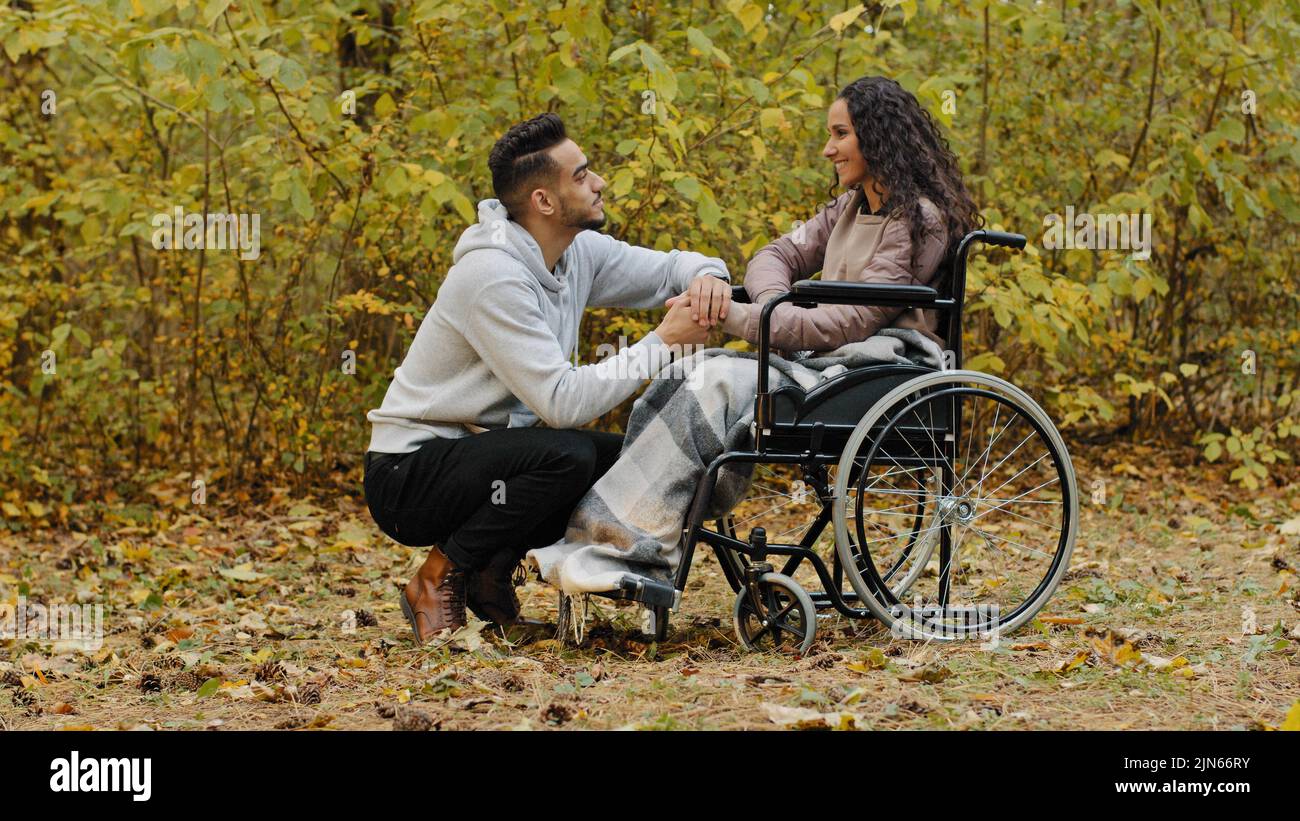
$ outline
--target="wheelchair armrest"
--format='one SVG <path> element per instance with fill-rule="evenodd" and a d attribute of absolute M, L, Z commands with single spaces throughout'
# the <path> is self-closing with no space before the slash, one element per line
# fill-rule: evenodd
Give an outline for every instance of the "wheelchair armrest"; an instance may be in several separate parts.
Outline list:
<path fill-rule="evenodd" d="M 902 307 L 935 307 L 942 304 L 935 289 L 927 286 L 810 280 L 802 280 L 795 283 L 791 291 L 794 303 L 822 303 Z"/>
<path fill-rule="evenodd" d="M 738 303 L 750 303 L 751 301 L 747 292 L 743 286 L 739 285 L 732 285 L 732 301 Z"/>

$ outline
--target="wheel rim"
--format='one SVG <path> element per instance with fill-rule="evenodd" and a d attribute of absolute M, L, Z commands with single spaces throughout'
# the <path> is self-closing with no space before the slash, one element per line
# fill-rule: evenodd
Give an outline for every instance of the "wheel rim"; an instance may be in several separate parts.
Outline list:
<path fill-rule="evenodd" d="M 1067 451 L 1049 418 L 1024 392 L 988 374 L 961 371 L 927 374 L 895 389 L 861 420 L 842 455 L 834 514 L 837 542 L 849 580 L 873 612 L 898 635 L 914 638 L 955 638 L 1011 632 L 1033 616 L 1049 598 L 1067 567 L 1077 525 L 1077 490 Z M 925 505 L 923 528 L 896 527 L 893 533 L 879 522 L 907 522 L 905 509 L 919 501 Z M 891 581 L 900 574 L 911 580 L 909 602 L 896 594 L 901 586 Z M 853 488 L 846 480 L 845 465 L 864 465 Z M 961 424 L 946 429 L 944 412 Z M 899 489 L 898 480 L 908 476 L 912 486 Z M 869 435 L 866 457 L 859 456 Z M 928 543 L 916 543 L 918 531 Z M 911 437 L 895 435 L 910 428 Z"/>

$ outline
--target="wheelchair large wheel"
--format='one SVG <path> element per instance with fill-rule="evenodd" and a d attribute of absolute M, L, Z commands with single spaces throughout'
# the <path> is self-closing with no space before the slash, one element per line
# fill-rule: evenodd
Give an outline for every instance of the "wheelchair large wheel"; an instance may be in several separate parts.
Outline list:
<path fill-rule="evenodd" d="M 1034 617 L 1051 597 L 1068 566 L 1077 531 L 1079 490 L 1066 446 L 1046 413 L 1024 391 L 996 377 L 972 371 L 941 371 L 916 377 L 887 394 L 858 422 L 842 454 L 837 473 L 833 516 L 837 547 L 849 581 L 866 606 L 898 637 L 921 639 L 956 639 L 1009 634 Z"/>

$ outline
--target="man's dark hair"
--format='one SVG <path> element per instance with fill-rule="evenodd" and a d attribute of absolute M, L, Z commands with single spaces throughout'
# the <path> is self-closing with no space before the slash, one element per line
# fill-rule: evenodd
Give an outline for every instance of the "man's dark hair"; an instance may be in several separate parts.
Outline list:
<path fill-rule="evenodd" d="M 545 152 L 568 138 L 560 116 L 548 112 L 512 126 L 494 145 L 488 159 L 495 196 L 506 208 L 512 218 L 516 219 L 523 213 L 528 194 L 544 181 L 549 182 L 560 170 L 557 163 Z"/>

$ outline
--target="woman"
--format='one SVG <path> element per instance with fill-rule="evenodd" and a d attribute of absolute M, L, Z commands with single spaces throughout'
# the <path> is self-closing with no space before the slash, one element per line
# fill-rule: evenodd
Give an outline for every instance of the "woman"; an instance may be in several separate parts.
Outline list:
<path fill-rule="evenodd" d="M 762 303 L 789 290 L 795 282 L 822 271 L 822 280 L 930 286 L 951 245 L 983 222 L 965 186 L 956 159 L 932 119 L 915 97 L 893 80 L 872 75 L 847 84 L 830 107 L 827 118 L 828 139 L 822 153 L 834 166 L 838 185 L 847 190 L 802 227 L 765 246 L 750 260 L 744 284 L 753 304 L 730 304 L 722 329 L 756 344 Z M 803 308 L 784 303 L 772 313 L 770 336 L 773 346 L 781 351 L 828 350 L 870 337 L 884 327 L 915 328 L 940 343 L 937 312 L 929 310 L 833 305 Z"/>

